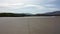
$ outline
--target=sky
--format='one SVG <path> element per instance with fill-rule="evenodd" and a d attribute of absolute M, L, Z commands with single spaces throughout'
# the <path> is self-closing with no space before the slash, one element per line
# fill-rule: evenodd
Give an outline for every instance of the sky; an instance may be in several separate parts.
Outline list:
<path fill-rule="evenodd" d="M 0 0 L 0 14 L 1 12 L 5 12 L 9 13 L 7 12 L 16 13 L 34 13 L 32 14 L 39 13 L 43 13 L 55 11 L 60 11 L 60 0 Z"/>

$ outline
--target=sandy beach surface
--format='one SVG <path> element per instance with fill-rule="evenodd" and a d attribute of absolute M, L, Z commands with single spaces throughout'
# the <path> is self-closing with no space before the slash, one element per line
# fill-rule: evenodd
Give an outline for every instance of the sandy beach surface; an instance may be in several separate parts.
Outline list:
<path fill-rule="evenodd" d="M 35 17 L 0 17 L 0 34 L 60 34 L 60 16 L 39 16 L 41 17 L 37 16 Z"/>

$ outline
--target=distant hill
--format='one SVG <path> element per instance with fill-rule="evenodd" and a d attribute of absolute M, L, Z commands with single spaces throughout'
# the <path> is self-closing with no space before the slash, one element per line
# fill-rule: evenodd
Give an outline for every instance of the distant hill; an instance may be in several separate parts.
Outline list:
<path fill-rule="evenodd" d="M 51 12 L 45 13 L 45 15 L 49 15 L 60 16 L 60 11 L 53 11 L 55 12 Z"/>
<path fill-rule="evenodd" d="M 60 16 L 60 11 L 53 11 L 55 12 L 50 12 L 42 14 L 37 14 L 25 13 L 0 13 L 0 17 L 20 17 L 31 16 Z"/>
<path fill-rule="evenodd" d="M 34 16 L 34 14 L 26 13 L 0 13 L 0 17 L 21 17 L 30 16 Z"/>
<path fill-rule="evenodd" d="M 51 12 L 40 14 L 36 14 L 36 16 L 60 16 L 60 11 L 53 11 L 55 12 Z"/>

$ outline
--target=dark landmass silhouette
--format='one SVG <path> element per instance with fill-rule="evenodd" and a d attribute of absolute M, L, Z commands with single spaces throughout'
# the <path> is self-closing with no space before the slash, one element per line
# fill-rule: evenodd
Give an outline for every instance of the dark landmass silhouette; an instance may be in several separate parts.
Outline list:
<path fill-rule="evenodd" d="M 33 16 L 33 14 L 21 13 L 0 13 L 0 17 L 20 17 L 29 16 Z"/>
<path fill-rule="evenodd" d="M 55 12 L 44 13 L 50 15 L 60 16 L 60 11 L 53 11 Z"/>
<path fill-rule="evenodd" d="M 60 16 L 60 11 L 53 11 L 55 12 L 50 12 L 42 14 L 37 14 L 25 13 L 0 13 L 0 17 L 20 17 L 31 16 Z"/>
<path fill-rule="evenodd" d="M 42 16 L 60 16 L 60 11 L 53 11 L 55 12 L 50 12 L 42 14 L 37 14 L 35 15 Z"/>

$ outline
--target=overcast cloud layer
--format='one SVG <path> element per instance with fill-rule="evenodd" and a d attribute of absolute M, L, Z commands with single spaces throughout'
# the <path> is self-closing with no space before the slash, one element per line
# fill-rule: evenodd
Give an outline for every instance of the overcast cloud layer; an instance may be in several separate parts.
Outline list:
<path fill-rule="evenodd" d="M 0 0 L 0 12 L 7 12 L 20 13 L 42 13 L 55 11 L 60 10 L 60 3 L 59 5 L 60 1 L 60 0 Z"/>

